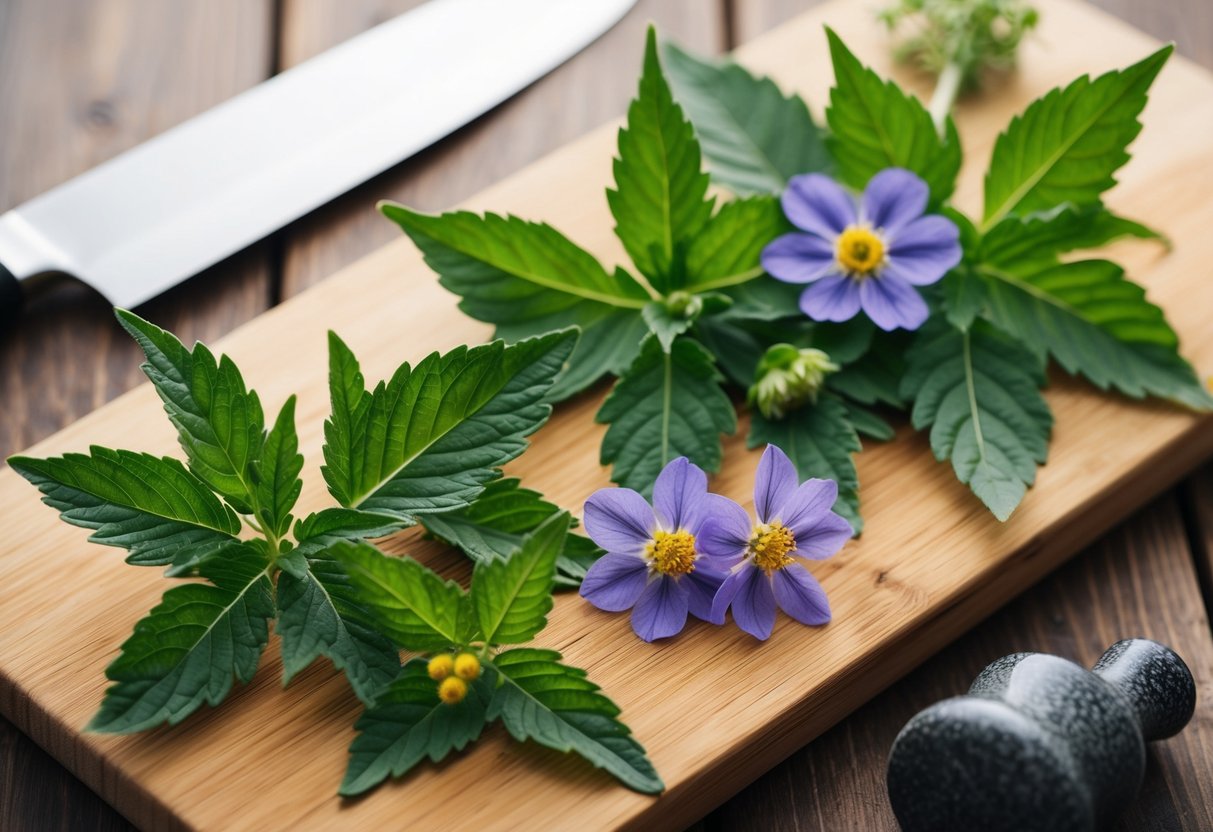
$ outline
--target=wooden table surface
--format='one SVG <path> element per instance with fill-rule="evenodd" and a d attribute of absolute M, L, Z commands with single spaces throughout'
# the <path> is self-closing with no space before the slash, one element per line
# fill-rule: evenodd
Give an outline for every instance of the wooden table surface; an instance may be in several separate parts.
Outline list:
<path fill-rule="evenodd" d="M 1143 792 L 1117 829 L 1213 830 L 1213 566 L 1213 469 L 1210 465 L 1158 500 L 956 643 L 713 812 L 697 826 L 706 830 L 878 830 L 896 828 L 884 792 L 884 763 L 892 739 L 910 715 L 936 700 L 960 693 L 989 660 L 1020 649 L 1055 652 L 1089 664 L 1114 640 L 1138 634 L 1162 640 L 1190 659 L 1201 688 L 1196 717 L 1180 736 L 1152 748 Z M 0 0 L 0 212 L 377 23 L 422 2 L 414 0 Z M 812 0 L 640 0 L 622 23 L 561 68 L 447 140 L 140 309 L 143 314 L 188 340 L 216 338 L 388 241 L 400 233 L 372 210 L 376 199 L 388 197 L 428 210 L 448 207 L 624 111 L 636 81 L 645 24 L 652 19 L 664 34 L 702 52 L 725 51 L 813 5 Z M 142 381 L 136 347 L 115 326 L 105 301 L 80 285 L 66 284 L 33 302 L 15 330 L 0 334 L 0 457 L 23 449 Z M 11 725 L 0 718 L 0 830 L 129 829 L 124 819 Z M 1097 4 L 1161 39 L 1175 39 L 1180 53 L 1213 69 L 1213 4 L 1206 0 L 1097 0 Z"/>

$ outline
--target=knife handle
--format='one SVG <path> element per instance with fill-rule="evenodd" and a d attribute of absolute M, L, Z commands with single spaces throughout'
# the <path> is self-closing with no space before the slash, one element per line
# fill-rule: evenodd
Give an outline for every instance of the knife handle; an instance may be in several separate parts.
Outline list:
<path fill-rule="evenodd" d="M 0 325 L 6 328 L 18 318 L 23 301 L 23 294 L 17 277 L 0 262 Z"/>

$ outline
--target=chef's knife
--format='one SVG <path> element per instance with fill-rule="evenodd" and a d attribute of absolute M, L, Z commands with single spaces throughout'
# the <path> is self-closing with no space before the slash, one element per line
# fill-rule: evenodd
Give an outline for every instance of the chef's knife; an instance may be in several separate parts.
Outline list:
<path fill-rule="evenodd" d="M 572 56 L 618 21 L 636 0 L 431 0 L 271 79 L 0 216 L 0 317 L 18 307 L 26 279 L 47 273 L 66 273 L 90 284 L 116 306 L 133 307 L 259 239 L 443 137 L 499 103 Z"/>

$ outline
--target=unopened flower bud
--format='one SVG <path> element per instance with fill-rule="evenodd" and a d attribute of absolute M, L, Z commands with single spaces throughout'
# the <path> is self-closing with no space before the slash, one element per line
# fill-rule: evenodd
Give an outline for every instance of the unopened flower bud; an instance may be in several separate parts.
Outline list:
<path fill-rule="evenodd" d="M 768 349 L 758 364 L 755 383 L 748 392 L 748 401 L 767 418 L 778 419 L 807 403 L 815 403 L 819 392 L 824 383 L 826 375 L 839 369 L 822 350 L 811 348 L 797 348 L 789 344 L 776 344 Z"/>

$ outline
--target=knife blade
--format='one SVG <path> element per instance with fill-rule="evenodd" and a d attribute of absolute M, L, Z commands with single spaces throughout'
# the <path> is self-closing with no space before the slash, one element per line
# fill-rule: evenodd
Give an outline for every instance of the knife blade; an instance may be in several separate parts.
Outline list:
<path fill-rule="evenodd" d="M 434 0 L 371 29 L 0 215 L 0 314 L 20 306 L 23 281 L 46 273 L 65 273 L 86 282 L 117 306 L 133 307 L 272 232 L 451 133 L 567 60 L 613 26 L 636 0 Z"/>

